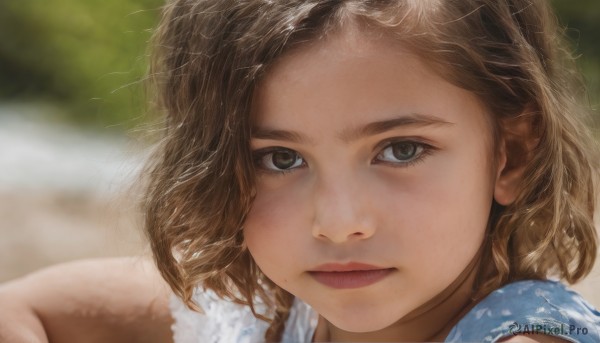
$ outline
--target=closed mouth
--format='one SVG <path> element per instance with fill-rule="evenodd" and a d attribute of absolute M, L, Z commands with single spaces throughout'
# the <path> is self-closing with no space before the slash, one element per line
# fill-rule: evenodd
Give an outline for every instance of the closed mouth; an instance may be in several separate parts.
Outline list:
<path fill-rule="evenodd" d="M 317 281 L 329 287 L 339 289 L 348 289 L 365 287 L 378 282 L 382 280 L 395 271 L 395 268 L 380 268 L 378 269 L 348 270 L 344 271 L 321 271 L 315 270 L 307 272 Z"/>

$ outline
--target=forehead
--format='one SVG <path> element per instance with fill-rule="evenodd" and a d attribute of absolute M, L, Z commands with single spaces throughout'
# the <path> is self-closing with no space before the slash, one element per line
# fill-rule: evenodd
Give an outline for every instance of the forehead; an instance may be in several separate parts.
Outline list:
<path fill-rule="evenodd" d="M 446 122 L 470 122 L 481 129 L 489 130 L 488 115 L 476 96 L 446 81 L 428 66 L 427 62 L 388 37 L 355 29 L 347 29 L 335 33 L 324 39 L 308 43 L 286 54 L 272 65 L 256 91 L 252 110 L 254 127 L 275 129 L 304 128 L 317 134 L 336 125 L 341 132 L 346 127 L 362 125 L 373 121 L 389 119 L 390 116 L 414 113 L 441 117 Z"/>

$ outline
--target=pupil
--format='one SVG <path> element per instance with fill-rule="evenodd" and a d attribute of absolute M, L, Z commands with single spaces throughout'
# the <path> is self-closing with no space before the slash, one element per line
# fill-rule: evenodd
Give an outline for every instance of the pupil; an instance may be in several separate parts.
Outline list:
<path fill-rule="evenodd" d="M 296 161 L 296 155 L 293 153 L 289 151 L 281 151 L 273 153 L 272 157 L 272 161 L 273 165 L 279 169 L 287 169 L 293 166 Z"/>
<path fill-rule="evenodd" d="M 404 160 L 411 159 L 414 155 L 416 153 L 416 149 L 417 149 L 416 145 L 411 143 L 401 143 L 397 144 L 394 144 L 392 148 L 394 157 L 398 159 L 399 160 Z"/>

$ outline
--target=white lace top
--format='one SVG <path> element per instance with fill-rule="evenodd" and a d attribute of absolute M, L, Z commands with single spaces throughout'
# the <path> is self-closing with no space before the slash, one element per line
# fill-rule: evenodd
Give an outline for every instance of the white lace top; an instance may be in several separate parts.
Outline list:
<path fill-rule="evenodd" d="M 264 335 L 268 327 L 266 322 L 254 317 L 249 307 L 218 298 L 212 291 L 199 288 L 195 292 L 193 298 L 205 313 L 198 313 L 188 309 L 178 297 L 172 295 L 170 301 L 171 312 L 175 322 L 172 327 L 175 343 L 242 343 L 264 342 Z M 311 342 L 318 322 L 318 315 L 312 308 L 300 300 L 296 299 L 291 309 L 290 314 L 285 326 L 282 342 L 286 343 Z M 265 309 L 263 303 L 256 303 L 256 311 L 262 313 Z"/>

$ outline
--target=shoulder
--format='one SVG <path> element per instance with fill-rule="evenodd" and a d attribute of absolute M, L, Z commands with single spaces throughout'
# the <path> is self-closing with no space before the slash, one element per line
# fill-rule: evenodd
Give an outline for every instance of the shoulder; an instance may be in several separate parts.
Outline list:
<path fill-rule="evenodd" d="M 174 295 L 171 296 L 170 306 L 174 323 L 172 327 L 175 343 L 189 343 L 210 342 L 214 343 L 227 342 L 262 342 L 269 325 L 266 321 L 256 318 L 248 306 L 238 304 L 228 300 L 219 298 L 213 291 L 197 286 L 193 298 L 203 311 L 202 313 L 196 312 L 186 307 L 180 299 Z M 282 342 L 295 342 L 310 341 L 316 325 L 318 317 L 314 311 L 306 304 L 296 299 L 290 311 Z M 268 312 L 267 306 L 255 298 L 255 308 L 257 313 L 264 314 Z"/>
<path fill-rule="evenodd" d="M 536 337 L 533 335 L 544 335 L 576 342 L 595 342 L 600 341 L 600 313 L 589 304 L 578 294 L 557 281 L 525 280 L 509 284 L 491 293 L 470 310 L 451 331 L 446 340 L 450 342 L 465 341 L 473 341 L 494 342 L 502 339 L 506 340 L 517 335 L 523 335 L 527 337 Z"/>

